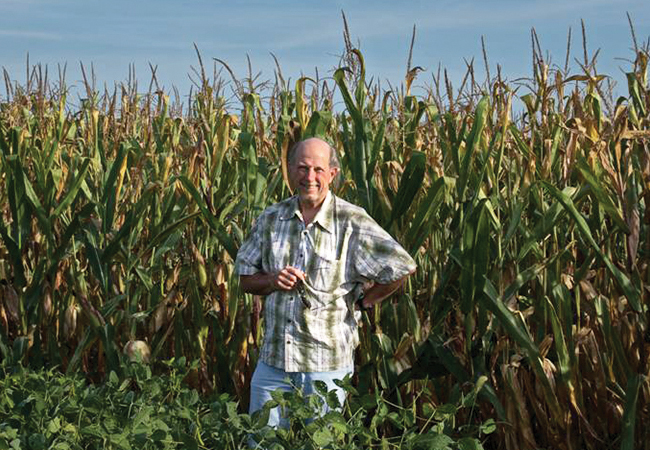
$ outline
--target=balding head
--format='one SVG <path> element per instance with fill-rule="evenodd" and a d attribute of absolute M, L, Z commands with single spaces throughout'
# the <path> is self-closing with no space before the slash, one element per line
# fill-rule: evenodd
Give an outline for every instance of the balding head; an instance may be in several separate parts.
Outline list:
<path fill-rule="evenodd" d="M 340 169 L 340 165 L 336 151 L 334 147 L 326 141 L 322 139 L 316 137 L 312 137 L 295 143 L 289 150 L 287 156 L 287 163 L 290 167 L 294 163 L 295 157 L 297 150 L 306 145 L 310 145 L 314 144 L 327 146 L 329 151 L 329 166 L 335 168 Z"/>

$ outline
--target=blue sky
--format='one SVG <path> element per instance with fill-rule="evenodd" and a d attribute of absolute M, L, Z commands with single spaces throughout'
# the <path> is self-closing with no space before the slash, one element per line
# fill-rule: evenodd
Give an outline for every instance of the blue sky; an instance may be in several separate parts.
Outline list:
<path fill-rule="evenodd" d="M 191 83 L 187 74 L 198 64 L 193 44 L 197 45 L 210 70 L 214 57 L 226 61 L 240 78 L 247 75 L 247 54 L 255 73 L 262 71 L 261 79 L 272 79 L 275 65 L 271 53 L 278 58 L 285 78 L 295 79 L 301 75 L 313 76 L 318 66 L 320 76 L 327 76 L 338 63 L 343 47 L 341 10 L 345 11 L 354 45 L 359 43 L 366 60 L 368 75 L 397 84 L 403 80 L 413 24 L 418 28 L 412 63 L 428 70 L 418 76 L 418 85 L 430 84 L 439 64 L 448 69 L 451 79 L 458 83 L 465 69 L 465 62 L 474 57 L 478 76 L 484 76 L 481 48 L 481 36 L 485 38 L 492 75 L 500 63 L 504 75 L 510 80 L 531 74 L 530 29 L 536 28 L 543 49 L 555 64 L 564 65 L 568 29 L 572 28 L 572 56 L 582 56 L 580 21 L 585 20 L 589 51 L 600 49 L 598 66 L 602 72 L 621 80 L 621 69 L 630 64 L 617 58 L 633 58 L 632 43 L 626 12 L 631 15 L 639 41 L 646 42 L 650 33 L 650 8 L 645 0 L 488 0 L 372 1 L 236 1 L 96 0 L 74 1 L 0 0 L 0 63 L 14 79 L 24 83 L 27 52 L 31 64 L 40 63 L 48 66 L 51 80 L 57 74 L 57 64 L 68 63 L 67 84 L 77 84 L 81 78 L 78 63 L 93 64 L 99 85 L 127 80 L 130 63 L 134 65 L 141 90 L 146 90 L 150 77 L 149 63 L 156 66 L 158 79 L 167 90 L 174 84 L 182 94 L 188 94 Z M 0 98 L 5 96 L 4 88 L 0 86 Z M 573 62 L 574 73 L 580 68 Z"/>

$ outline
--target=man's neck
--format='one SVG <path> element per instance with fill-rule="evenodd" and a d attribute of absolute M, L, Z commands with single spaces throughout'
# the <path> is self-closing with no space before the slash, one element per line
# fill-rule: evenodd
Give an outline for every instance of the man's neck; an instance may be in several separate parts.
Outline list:
<path fill-rule="evenodd" d="M 309 225 L 314 219 L 317 214 L 320 210 L 324 202 L 324 200 L 317 205 L 311 204 L 305 202 L 301 202 L 299 198 L 299 206 L 305 225 Z"/>

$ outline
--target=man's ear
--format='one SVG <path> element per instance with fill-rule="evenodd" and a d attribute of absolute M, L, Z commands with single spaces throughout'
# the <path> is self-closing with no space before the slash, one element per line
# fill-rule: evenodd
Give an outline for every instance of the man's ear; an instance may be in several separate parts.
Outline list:
<path fill-rule="evenodd" d="M 330 188 L 334 188 L 332 189 L 337 190 L 341 185 L 342 180 L 342 176 L 340 172 L 340 168 L 336 167 L 331 167 L 330 170 L 331 179 L 330 182 Z"/>

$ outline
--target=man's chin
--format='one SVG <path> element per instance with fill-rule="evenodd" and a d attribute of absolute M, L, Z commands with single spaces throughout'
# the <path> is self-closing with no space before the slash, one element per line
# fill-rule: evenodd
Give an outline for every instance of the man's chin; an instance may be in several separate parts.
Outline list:
<path fill-rule="evenodd" d="M 315 202 L 318 200 L 316 195 L 308 195 L 300 194 L 299 197 L 301 202 L 310 204 Z"/>
<path fill-rule="evenodd" d="M 319 197 L 320 193 L 316 190 L 299 190 L 299 193 L 300 197 L 306 200 L 308 199 L 315 200 Z"/>

